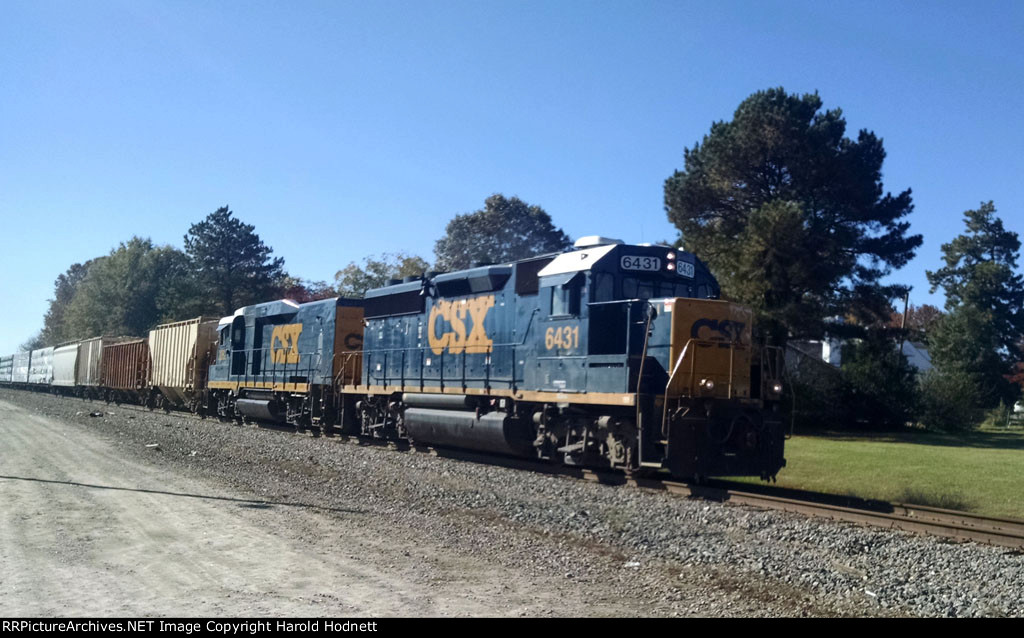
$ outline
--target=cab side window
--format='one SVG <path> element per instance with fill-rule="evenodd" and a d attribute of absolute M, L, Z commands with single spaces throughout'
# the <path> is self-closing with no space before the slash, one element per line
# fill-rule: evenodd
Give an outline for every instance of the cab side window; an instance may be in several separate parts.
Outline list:
<path fill-rule="evenodd" d="M 599 273 L 594 273 L 594 302 L 604 302 L 614 300 L 614 276 L 609 273 Z"/>
<path fill-rule="evenodd" d="M 570 282 L 563 285 L 552 288 L 552 300 L 550 312 L 551 316 L 580 315 L 582 286 L 576 282 Z"/>
<path fill-rule="evenodd" d="M 637 298 L 637 287 L 638 283 L 636 278 L 632 277 L 627 277 L 622 280 L 622 297 L 625 299 L 633 299 Z"/>

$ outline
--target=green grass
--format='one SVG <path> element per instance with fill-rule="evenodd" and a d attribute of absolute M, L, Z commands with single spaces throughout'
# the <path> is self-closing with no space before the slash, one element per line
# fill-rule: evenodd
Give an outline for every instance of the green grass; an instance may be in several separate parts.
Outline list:
<path fill-rule="evenodd" d="M 778 474 L 778 486 L 969 511 L 985 515 L 1024 519 L 1024 429 L 987 428 L 963 434 L 945 434 L 909 431 L 895 434 L 860 436 L 839 433 L 832 435 L 796 436 L 786 442 L 787 467 Z"/>

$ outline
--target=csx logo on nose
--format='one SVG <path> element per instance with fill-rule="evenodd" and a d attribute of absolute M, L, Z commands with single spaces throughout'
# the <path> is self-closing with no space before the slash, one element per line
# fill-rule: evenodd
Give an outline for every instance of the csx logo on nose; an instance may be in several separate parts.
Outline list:
<path fill-rule="evenodd" d="M 452 354 L 469 353 L 489 353 L 494 342 L 485 334 L 484 321 L 488 312 L 495 304 L 494 295 L 488 295 L 471 299 L 455 300 L 440 300 L 432 307 L 428 322 L 428 340 L 433 353 L 439 355 L 446 349 Z M 448 329 L 438 335 L 438 319 L 443 319 L 448 325 Z M 472 328 L 467 338 L 465 320 L 467 311 L 471 318 Z M 444 328 L 444 323 L 439 327 Z"/>
<path fill-rule="evenodd" d="M 702 318 L 693 323 L 691 330 L 691 338 L 698 339 L 717 341 L 740 342 L 742 337 L 745 326 L 743 322 Z"/>
<path fill-rule="evenodd" d="M 271 338 L 271 359 L 274 364 L 299 364 L 300 358 L 298 347 L 298 340 L 303 328 L 302 323 L 275 326 Z"/>

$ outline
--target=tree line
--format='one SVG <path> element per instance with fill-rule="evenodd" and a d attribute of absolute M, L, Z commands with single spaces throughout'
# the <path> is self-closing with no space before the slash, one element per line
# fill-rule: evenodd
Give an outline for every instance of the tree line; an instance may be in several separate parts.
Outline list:
<path fill-rule="evenodd" d="M 705 137 L 683 152 L 683 166 L 664 181 L 665 214 L 680 232 L 675 244 L 703 258 L 720 282 L 724 296 L 754 308 L 760 341 L 784 347 L 789 341 L 841 337 L 846 345 L 840 374 L 794 377 L 791 392 L 798 413 L 820 426 L 901 425 L 913 421 L 946 428 L 974 425 L 985 411 L 1012 404 L 1024 383 L 1024 281 L 1018 271 L 1019 237 L 1004 228 L 991 201 L 964 213 L 965 232 L 942 246 L 944 267 L 927 273 L 932 293 L 940 289 L 947 295 L 944 312 L 931 306 L 909 307 L 905 318 L 895 305 L 910 293 L 906 286 L 886 281 L 915 256 L 923 237 L 909 232 L 913 204 L 911 188 L 894 194 L 884 189 L 881 170 L 886 154 L 881 139 L 867 129 L 849 137 L 841 109 L 826 109 L 818 94 L 796 95 L 779 88 L 756 92 L 740 104 L 729 121 L 714 122 Z M 422 256 L 401 252 L 366 257 L 339 269 L 332 284 L 292 277 L 254 231 L 223 206 L 187 230 L 183 250 L 134 237 L 106 255 L 72 267 L 58 277 L 41 334 L 29 345 L 50 344 L 102 334 L 142 334 L 156 324 L 201 315 L 227 315 L 242 306 L 279 297 L 305 301 L 337 295 L 355 297 L 394 278 L 469 267 L 480 262 L 499 263 L 566 249 L 572 241 L 541 207 L 495 193 L 478 210 L 454 216 L 435 245 L 433 266 Z M 936 371 L 917 376 L 899 349 L 907 340 L 927 343 Z"/>
<path fill-rule="evenodd" d="M 283 262 L 259 237 L 254 226 L 243 222 L 225 205 L 191 226 L 184 236 L 183 249 L 155 245 L 150 239 L 135 237 L 121 243 L 108 254 L 70 267 L 58 277 L 41 332 L 22 346 L 26 350 L 102 335 L 144 335 L 157 324 L 201 316 L 226 316 L 243 306 L 279 298 L 289 298 L 301 303 L 336 296 L 361 297 L 366 290 L 385 285 L 390 279 L 422 274 L 430 270 L 452 270 L 466 268 L 480 262 L 507 262 L 541 253 L 561 252 L 572 243 L 541 207 L 531 206 L 516 198 L 496 194 L 486 199 L 482 209 L 454 217 L 437 243 L 435 266 L 421 257 L 401 252 L 367 257 L 361 263 L 351 262 L 336 273 L 334 283 L 306 280 L 287 273 Z"/>

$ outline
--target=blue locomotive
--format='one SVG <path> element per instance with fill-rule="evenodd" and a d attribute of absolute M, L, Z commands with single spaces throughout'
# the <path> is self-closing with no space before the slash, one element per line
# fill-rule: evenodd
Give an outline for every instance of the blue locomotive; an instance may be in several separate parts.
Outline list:
<path fill-rule="evenodd" d="M 337 385 L 354 382 L 357 377 L 345 377 L 345 370 L 339 367 L 346 354 L 357 353 L 361 348 L 363 327 L 361 301 L 334 298 L 302 304 L 283 300 L 247 306 L 220 320 L 217 329 L 217 343 L 214 360 L 209 368 L 205 409 L 222 417 L 286 422 L 294 424 L 330 424 L 335 414 L 333 390 Z M 358 369 L 349 371 L 358 376 Z"/>
<path fill-rule="evenodd" d="M 571 251 L 510 263 L 410 278 L 367 292 L 363 300 L 332 299 L 304 304 L 281 301 L 247 307 L 220 321 L 216 359 L 209 371 L 208 406 L 222 416 L 280 421 L 348 433 L 632 471 L 668 469 L 677 476 L 752 475 L 770 478 L 783 466 L 783 431 L 777 410 L 781 392 L 781 352 L 753 344 L 751 312 L 742 306 L 719 299 L 719 286 L 703 263 L 690 253 L 662 246 L 630 245 L 597 236 L 579 240 Z"/>

